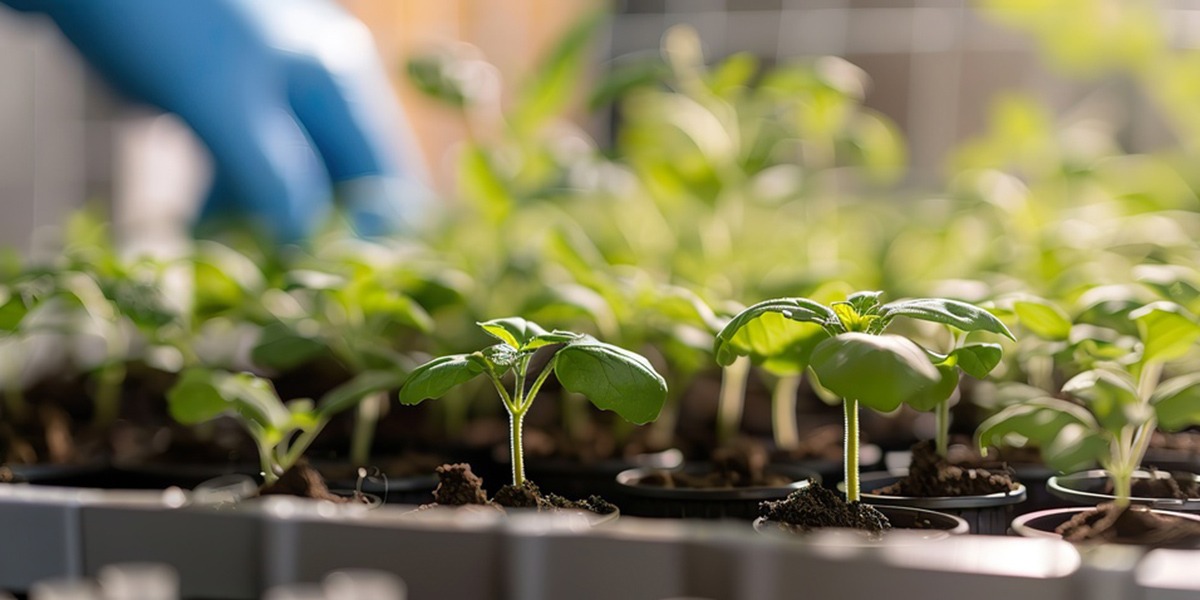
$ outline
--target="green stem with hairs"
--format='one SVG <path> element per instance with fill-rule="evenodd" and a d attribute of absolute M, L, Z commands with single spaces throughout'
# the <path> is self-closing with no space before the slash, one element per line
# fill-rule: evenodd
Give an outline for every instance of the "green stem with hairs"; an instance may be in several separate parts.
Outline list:
<path fill-rule="evenodd" d="M 860 502 L 859 463 L 859 440 L 858 401 L 854 399 L 845 399 L 843 403 L 845 436 L 844 443 L 844 473 L 846 485 L 847 502 Z"/>
<path fill-rule="evenodd" d="M 524 411 L 510 411 L 510 447 L 512 467 L 513 483 L 514 486 L 521 486 L 525 480 L 523 461 L 522 429 L 523 425 Z"/>

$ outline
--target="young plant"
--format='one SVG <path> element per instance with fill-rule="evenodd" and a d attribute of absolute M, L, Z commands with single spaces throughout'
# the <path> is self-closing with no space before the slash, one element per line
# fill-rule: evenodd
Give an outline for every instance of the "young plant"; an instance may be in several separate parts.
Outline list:
<path fill-rule="evenodd" d="M 1141 343 L 1140 351 L 1119 360 L 1103 363 L 1068 380 L 1060 391 L 1071 400 L 1045 395 L 1007 407 L 982 423 L 976 433 L 980 448 L 1002 445 L 1036 445 L 1048 466 L 1063 472 L 1077 471 L 1097 463 L 1109 473 L 1113 480 L 1116 506 L 1123 508 L 1130 504 L 1132 477 L 1142 460 L 1155 428 L 1178 430 L 1200 423 L 1200 373 L 1191 373 L 1162 380 L 1164 366 L 1186 355 L 1200 337 L 1200 324 L 1194 316 L 1176 303 L 1154 302 L 1130 312 L 1129 317 L 1137 326 Z"/>
<path fill-rule="evenodd" d="M 957 367 L 974 370 L 975 361 L 991 361 L 992 350 L 980 351 L 964 344 L 945 356 L 929 351 L 905 337 L 884 332 L 897 316 L 945 324 L 965 332 L 985 331 L 1011 337 L 1010 331 L 995 317 L 979 307 L 950 299 L 924 298 L 879 304 L 880 292 L 859 292 L 828 306 L 806 298 L 781 298 L 760 302 L 737 314 L 717 336 L 714 352 L 720 365 L 729 365 L 742 355 L 757 361 L 810 369 L 822 386 L 843 399 L 845 434 L 845 473 L 847 500 L 859 502 L 858 457 L 859 444 L 858 413 L 859 403 L 886 413 L 906 404 L 926 405 L 931 398 L 948 398 L 958 379 Z"/>
<path fill-rule="evenodd" d="M 283 402 L 268 380 L 249 374 L 199 368 L 192 368 L 183 372 L 167 395 L 169 412 L 175 420 L 186 425 L 197 425 L 228 414 L 238 419 L 253 439 L 258 449 L 264 483 L 269 486 L 297 463 L 307 449 L 334 416 L 357 405 L 364 397 L 399 387 L 404 379 L 402 374 L 383 371 L 367 371 L 325 394 L 316 403 L 306 398 Z"/>
<path fill-rule="evenodd" d="M 517 316 L 478 323 L 483 330 L 502 342 L 472 353 L 438 357 L 412 371 L 400 392 L 401 404 L 414 405 L 426 400 L 439 398 L 455 387 L 483 374 L 491 381 L 510 416 L 510 444 L 514 487 L 525 482 L 522 446 L 522 420 L 552 372 L 564 389 L 585 396 L 598 408 L 615 412 L 626 420 L 640 425 L 655 420 L 663 406 L 667 392 L 665 382 L 644 357 L 585 335 L 562 331 L 548 332 L 536 324 Z M 505 386 L 504 377 L 511 372 L 513 376 L 512 392 Z"/>

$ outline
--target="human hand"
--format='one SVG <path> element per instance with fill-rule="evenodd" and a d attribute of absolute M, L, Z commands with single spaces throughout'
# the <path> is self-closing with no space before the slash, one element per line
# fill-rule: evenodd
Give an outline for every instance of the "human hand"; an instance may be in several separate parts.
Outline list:
<path fill-rule="evenodd" d="M 421 164 L 405 135 L 403 121 L 368 30 L 358 21 L 327 0 L 107 0 L 100 2 L 69 0 L 0 0 L 18 9 L 48 13 L 68 39 L 107 80 L 132 97 L 180 115 L 211 152 L 216 172 L 212 192 L 200 214 L 203 221 L 234 215 L 245 218 L 279 241 L 289 242 L 304 238 L 330 211 L 335 190 L 358 232 L 369 236 L 414 226 L 428 208 Z"/>

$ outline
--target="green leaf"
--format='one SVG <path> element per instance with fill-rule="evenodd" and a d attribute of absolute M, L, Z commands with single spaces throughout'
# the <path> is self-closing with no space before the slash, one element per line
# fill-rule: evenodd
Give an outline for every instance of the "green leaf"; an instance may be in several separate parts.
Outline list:
<path fill-rule="evenodd" d="M 369 395 L 380 392 L 387 392 L 401 387 L 408 377 L 403 373 L 394 371 L 380 371 L 376 370 L 361 372 L 348 381 L 334 388 L 322 396 L 318 403 L 318 412 L 321 417 L 327 419 L 334 415 L 356 406 L 360 401 Z"/>
<path fill-rule="evenodd" d="M 1022 325 L 1035 335 L 1044 339 L 1058 341 L 1067 340 L 1071 332 L 1072 323 L 1068 315 L 1056 305 L 1040 299 L 1027 299 L 1014 302 L 1013 309 Z"/>
<path fill-rule="evenodd" d="M 596 32 L 607 16 L 604 10 L 596 10 L 587 14 L 571 27 L 534 71 L 535 76 L 522 91 L 517 104 L 512 110 L 510 121 L 515 130 L 526 134 L 531 133 L 544 122 L 561 114 L 577 89 L 587 63 L 586 59 L 590 44 Z"/>
<path fill-rule="evenodd" d="M 12 333 L 17 330 L 28 311 L 27 305 L 19 294 L 13 294 L 8 288 L 2 288 L 3 295 L 0 298 L 0 331 Z"/>
<path fill-rule="evenodd" d="M 1070 402 L 1055 398 L 1043 397 L 1007 407 L 983 422 L 977 431 L 976 438 L 980 447 L 1033 445 L 1039 448 L 1043 459 L 1047 465 L 1061 472 L 1075 472 L 1092 466 L 1109 457 L 1109 444 L 1099 425 L 1086 409 Z"/>
<path fill-rule="evenodd" d="M 405 383 L 400 389 L 399 400 L 401 404 L 414 405 L 426 399 L 440 398 L 451 389 L 477 376 L 485 371 L 485 363 L 474 355 L 460 354 L 438 357 L 416 368 L 409 374 Z"/>
<path fill-rule="evenodd" d="M 851 332 L 831 337 L 818 344 L 812 353 L 811 365 L 822 386 L 846 399 L 854 399 L 874 409 L 885 412 L 893 410 L 919 393 L 926 391 L 942 381 L 941 374 L 918 345 L 906 338 L 894 335 L 873 335 Z"/>
<path fill-rule="evenodd" d="M 1195 317 L 1177 304 L 1162 301 L 1149 304 L 1130 313 L 1129 317 L 1137 323 L 1139 331 L 1144 347 L 1142 362 L 1164 362 L 1176 359 L 1185 355 L 1200 337 L 1200 326 Z"/>
<path fill-rule="evenodd" d="M 454 75 L 459 66 L 456 58 L 448 53 L 432 53 L 413 57 L 406 63 L 406 69 L 409 80 L 418 90 L 430 97 L 457 108 L 462 108 L 467 104 L 469 99 L 462 86 L 462 78 Z"/>
<path fill-rule="evenodd" d="M 966 373 L 977 379 L 984 379 L 1000 362 L 1004 352 L 999 344 L 980 343 L 978 344 L 968 344 L 956 349 L 952 353 L 956 360 L 956 365 Z"/>
<path fill-rule="evenodd" d="M 557 330 L 550 332 L 536 335 L 523 346 L 522 350 L 531 350 L 554 344 L 563 344 L 581 338 L 581 334 Z"/>
<path fill-rule="evenodd" d="M 1170 431 L 1178 431 L 1200 423 L 1200 373 L 1192 373 L 1173 378 L 1160 384 L 1152 395 L 1151 402 L 1157 416 L 1159 428 Z"/>
<path fill-rule="evenodd" d="M 279 371 L 287 371 L 308 363 L 326 351 L 327 347 L 322 340 L 302 335 L 284 323 L 276 321 L 265 326 L 260 332 L 258 341 L 251 352 L 251 359 L 256 365 Z"/>
<path fill-rule="evenodd" d="M 564 389 L 584 395 L 598 408 L 615 412 L 623 418 L 635 424 L 644 424 L 656 419 L 665 401 L 667 388 L 665 381 L 644 357 L 624 349 L 589 338 L 584 338 L 565 345 L 555 357 L 555 374 Z"/>
<path fill-rule="evenodd" d="M 1100 369 L 1080 373 L 1066 382 L 1062 388 L 1062 392 L 1082 400 L 1106 431 L 1115 432 L 1130 424 L 1139 424 L 1149 417 L 1138 399 L 1134 383 L 1122 373 Z"/>
<path fill-rule="evenodd" d="M 476 323 L 490 335 L 518 350 L 523 350 L 533 339 L 549 334 L 537 324 L 520 317 L 510 317 Z"/>
<path fill-rule="evenodd" d="M 800 371 L 804 369 L 811 346 L 804 350 L 806 340 L 825 335 L 819 327 L 837 319 L 832 310 L 817 302 L 804 298 L 782 298 L 760 302 L 742 311 L 720 330 L 714 341 L 714 352 L 717 362 L 723 366 L 729 365 L 740 356 L 750 356 L 756 363 L 768 358 L 777 359 L 791 353 L 796 357 L 792 364 Z"/>
<path fill-rule="evenodd" d="M 593 85 L 591 94 L 587 102 L 588 110 L 593 112 L 610 104 L 635 89 L 659 84 L 670 75 L 670 69 L 658 54 L 654 53 L 627 61 L 609 68 L 597 83 Z"/>
<path fill-rule="evenodd" d="M 1002 335 L 1015 341 L 1015 338 L 1003 323 L 988 311 L 970 304 L 954 300 L 935 298 L 922 298 L 888 303 L 880 308 L 879 313 L 882 318 L 889 320 L 897 316 L 901 316 L 946 324 L 967 332 L 984 331 Z"/>
<path fill-rule="evenodd" d="M 193 424 L 210 420 L 222 414 L 235 413 L 244 421 L 253 421 L 266 430 L 282 430 L 291 419 L 290 413 L 278 396 L 269 381 L 247 373 L 232 374 L 228 372 L 195 368 L 186 370 L 168 394 L 168 407 L 173 417 L 185 424 Z"/>
<path fill-rule="evenodd" d="M 231 405 L 219 394 L 214 377 L 214 372 L 206 369 L 188 369 L 182 373 L 174 385 L 167 393 L 168 410 L 173 419 L 184 425 L 193 425 L 209 421 L 231 410 Z"/>
<path fill-rule="evenodd" d="M 915 410 L 926 412 L 932 411 L 951 397 L 957 388 L 959 383 L 960 373 L 957 367 L 949 363 L 935 365 L 939 373 L 940 381 L 931 387 L 917 393 L 905 402 Z"/>
<path fill-rule="evenodd" d="M 459 158 L 457 188 L 464 198 L 476 207 L 489 222 L 496 223 L 505 219 L 516 204 L 516 200 L 509 188 L 508 184 L 492 162 L 491 158 L 483 148 L 473 144 L 466 146 Z"/>

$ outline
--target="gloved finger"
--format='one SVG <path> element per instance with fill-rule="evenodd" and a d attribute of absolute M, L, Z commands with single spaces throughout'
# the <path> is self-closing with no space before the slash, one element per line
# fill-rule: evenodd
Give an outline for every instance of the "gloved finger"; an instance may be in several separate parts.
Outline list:
<path fill-rule="evenodd" d="M 377 58 L 371 49 L 349 62 L 332 64 L 319 55 L 294 56 L 288 63 L 289 99 L 304 128 L 311 136 L 333 181 L 337 182 L 338 197 L 360 234 L 373 235 L 415 228 L 428 208 L 430 196 L 425 180 L 424 166 L 407 135 L 407 127 Z M 371 42 L 359 40 L 369 50 Z"/>
<path fill-rule="evenodd" d="M 233 216 L 246 221 L 266 236 L 283 243 L 296 242 L 310 235 L 329 213 L 332 192 L 328 176 L 305 133 L 289 110 L 281 105 L 272 106 L 255 101 L 222 106 L 223 102 L 214 102 L 199 114 L 183 115 L 211 151 L 217 176 L 210 197 L 201 212 L 202 219 Z"/>

